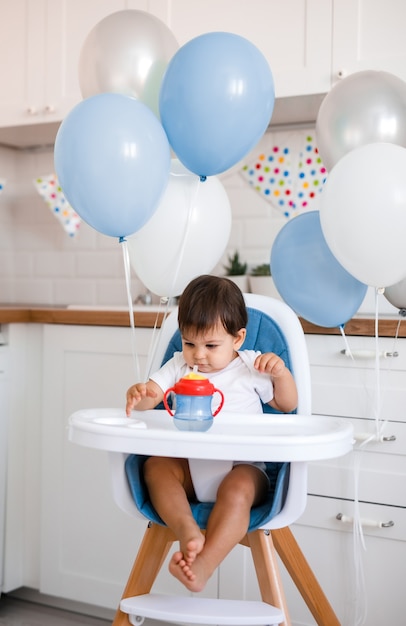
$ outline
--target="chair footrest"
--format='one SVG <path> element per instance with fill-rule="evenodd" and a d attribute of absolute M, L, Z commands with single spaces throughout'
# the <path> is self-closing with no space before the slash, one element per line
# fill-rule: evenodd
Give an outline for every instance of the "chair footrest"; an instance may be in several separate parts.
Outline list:
<path fill-rule="evenodd" d="M 120 604 L 121 611 L 132 617 L 131 624 L 142 624 L 143 618 L 150 618 L 172 623 L 203 624 L 213 624 L 224 626 L 275 626 L 284 621 L 284 615 L 281 610 L 269 604 L 258 601 L 225 600 L 194 597 L 170 596 L 152 593 L 123 599 Z"/>

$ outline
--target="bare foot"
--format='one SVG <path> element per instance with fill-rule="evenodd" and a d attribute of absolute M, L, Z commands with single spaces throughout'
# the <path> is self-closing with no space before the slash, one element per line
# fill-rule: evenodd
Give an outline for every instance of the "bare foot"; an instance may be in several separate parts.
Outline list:
<path fill-rule="evenodd" d="M 196 557 L 202 550 L 204 545 L 205 539 L 205 535 L 199 531 L 195 536 L 189 536 L 188 540 L 183 541 L 181 538 L 179 542 L 180 547 L 180 551 L 187 565 L 191 565 L 194 561 Z"/>
<path fill-rule="evenodd" d="M 207 569 L 204 559 L 201 555 L 197 555 L 191 567 L 186 562 L 181 552 L 176 552 L 172 557 L 169 567 L 170 572 L 189 590 L 193 592 L 199 592 L 203 590 L 212 573 L 212 572 Z"/>

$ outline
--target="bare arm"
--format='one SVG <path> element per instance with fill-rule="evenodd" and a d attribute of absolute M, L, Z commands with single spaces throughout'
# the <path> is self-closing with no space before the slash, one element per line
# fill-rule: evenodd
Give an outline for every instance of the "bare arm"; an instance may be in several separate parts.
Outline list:
<path fill-rule="evenodd" d="M 273 353 L 265 353 L 260 355 L 256 358 L 254 366 L 259 372 L 267 373 L 271 376 L 274 387 L 274 397 L 268 404 L 279 411 L 288 413 L 294 410 L 297 406 L 298 401 L 296 384 L 291 373 L 281 358 Z"/>
<path fill-rule="evenodd" d="M 150 380 L 146 383 L 137 383 L 133 385 L 128 389 L 126 397 L 126 412 L 127 416 L 130 416 L 132 409 L 140 410 L 154 409 L 162 400 L 164 395 L 162 389 L 154 381 Z"/>

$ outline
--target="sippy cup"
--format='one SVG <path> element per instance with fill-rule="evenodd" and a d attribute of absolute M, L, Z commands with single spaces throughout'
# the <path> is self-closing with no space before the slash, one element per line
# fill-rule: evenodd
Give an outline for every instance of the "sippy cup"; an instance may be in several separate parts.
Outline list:
<path fill-rule="evenodd" d="M 207 431 L 211 426 L 213 422 L 213 417 L 218 414 L 222 407 L 224 402 L 224 397 L 222 392 L 214 387 L 207 378 L 192 371 L 191 373 L 182 378 L 172 387 L 165 392 L 163 400 L 165 408 L 173 417 L 174 424 L 179 430 L 188 431 Z M 221 403 L 213 414 L 211 406 L 213 394 L 217 392 L 221 397 Z M 176 405 L 174 414 L 167 403 L 167 398 L 170 393 L 176 394 Z"/>

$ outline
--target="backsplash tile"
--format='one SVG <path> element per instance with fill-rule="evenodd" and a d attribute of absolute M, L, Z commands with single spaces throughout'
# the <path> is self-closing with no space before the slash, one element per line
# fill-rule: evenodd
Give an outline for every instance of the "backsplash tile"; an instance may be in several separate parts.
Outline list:
<path fill-rule="evenodd" d="M 74 304 L 108 304 L 127 305 L 127 298 L 122 250 L 118 240 L 100 234 L 83 222 L 74 237 L 69 237 L 35 188 L 32 181 L 39 176 L 50 174 L 54 171 L 52 151 L 16 151 L 0 147 L 0 177 L 8 179 L 0 199 L 0 302 L 32 303 L 53 305 Z M 240 173 L 240 166 L 236 166 L 219 177 L 227 192 L 231 203 L 233 218 L 232 230 L 227 249 L 212 273 L 224 274 L 224 265 L 227 255 L 238 250 L 242 259 L 248 263 L 249 267 L 269 261 L 271 247 L 275 237 L 286 221 L 282 211 L 272 205 L 250 186 Z M 134 299 L 146 290 L 132 271 L 132 295 Z M 254 158 L 261 149 L 261 142 L 252 153 Z M 269 136 L 263 140 L 269 142 Z"/>

